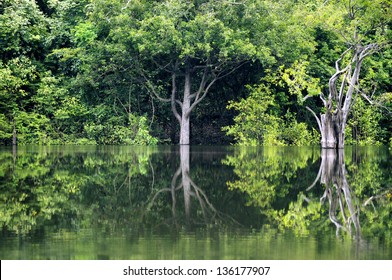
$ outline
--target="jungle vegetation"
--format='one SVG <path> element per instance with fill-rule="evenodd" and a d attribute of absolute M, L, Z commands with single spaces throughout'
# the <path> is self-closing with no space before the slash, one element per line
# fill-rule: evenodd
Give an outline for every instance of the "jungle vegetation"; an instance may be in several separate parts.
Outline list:
<path fill-rule="evenodd" d="M 390 142 L 392 137 L 391 43 L 392 23 L 391 0 L 301 0 L 297 1 L 281 0 L 167 0 L 163 1 L 147 0 L 0 0 L 0 144 L 140 144 L 151 145 L 159 143 L 190 144 L 299 145 L 320 144 L 326 148 L 340 148 L 347 144 L 377 144 Z"/>

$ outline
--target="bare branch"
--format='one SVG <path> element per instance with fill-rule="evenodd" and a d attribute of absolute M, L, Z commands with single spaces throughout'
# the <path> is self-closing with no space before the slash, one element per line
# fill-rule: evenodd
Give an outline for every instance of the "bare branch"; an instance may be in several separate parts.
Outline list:
<path fill-rule="evenodd" d="M 316 114 L 310 107 L 306 106 L 306 109 L 312 113 L 316 120 L 318 124 L 320 131 L 322 131 L 322 127 L 321 122 L 317 115 Z"/>
<path fill-rule="evenodd" d="M 351 47 L 349 48 L 345 51 L 344 51 L 340 57 L 335 63 L 335 68 L 337 72 L 341 71 L 339 69 L 339 65 L 340 61 L 345 57 L 345 55 L 353 48 Z"/>
<path fill-rule="evenodd" d="M 324 105 L 325 108 L 327 104 L 324 94 L 321 92 L 320 93 L 320 96 L 319 96 L 322 101 Z"/>
<path fill-rule="evenodd" d="M 336 82 L 340 76 L 344 73 L 348 71 L 351 66 L 350 64 L 343 69 L 341 70 L 339 70 L 338 63 L 337 64 L 336 63 L 337 69 L 334 75 L 330 78 L 329 83 L 329 95 L 328 99 L 329 103 L 331 101 L 331 97 L 336 100 L 337 100 L 338 96 L 336 88 Z"/>
<path fill-rule="evenodd" d="M 342 111 L 343 109 L 343 116 L 344 120 L 347 120 L 347 118 L 352 101 L 352 96 L 354 92 L 355 86 L 358 82 L 362 64 L 362 60 L 356 60 L 356 64 L 354 70 L 354 71 L 351 77 L 347 82 L 349 85 L 348 89 L 346 93 L 346 97 L 343 106 Z"/>
<path fill-rule="evenodd" d="M 304 102 L 308 99 L 314 96 L 311 95 L 310 94 L 306 95 L 305 97 L 303 97 L 301 101 Z"/>
<path fill-rule="evenodd" d="M 234 67 L 228 72 L 222 75 L 221 74 L 222 72 L 217 75 L 217 79 L 221 79 L 227 76 L 228 76 L 240 68 L 248 62 L 249 61 L 244 61 L 240 63 L 235 67 Z"/>
<path fill-rule="evenodd" d="M 188 117 L 192 111 L 206 96 L 209 91 L 210 87 L 218 80 L 218 78 L 214 78 L 208 85 L 204 90 L 204 92 L 201 97 L 198 97 L 198 99 L 196 99 L 190 107 L 186 115 Z"/>
<path fill-rule="evenodd" d="M 198 100 L 199 96 L 203 90 L 205 86 L 207 81 L 207 77 L 208 69 L 207 67 L 204 67 L 204 71 L 201 82 L 200 83 L 199 89 L 194 93 L 190 95 L 191 100 L 192 99 L 195 98 L 196 102 Z"/>
<path fill-rule="evenodd" d="M 181 117 L 177 111 L 176 102 L 179 102 L 181 107 L 183 107 L 182 106 L 181 102 L 177 101 L 175 97 L 176 97 L 176 90 L 177 92 L 176 83 L 176 74 L 177 73 L 173 72 L 172 77 L 172 92 L 170 102 L 171 100 L 171 108 L 174 115 L 181 125 Z"/>
<path fill-rule="evenodd" d="M 390 189 L 388 190 L 383 192 L 383 193 L 373 196 L 372 196 L 366 200 L 363 204 L 363 206 L 366 206 L 371 202 L 376 199 L 378 199 L 388 194 L 388 192 L 389 194 L 391 190 Z"/>
<path fill-rule="evenodd" d="M 357 86 L 353 85 L 352 85 L 359 94 L 371 105 L 373 105 L 386 110 L 388 113 L 392 113 L 390 109 L 387 107 L 383 105 L 379 102 L 377 102 L 370 97 Z M 371 94 L 374 95 L 374 92 Z"/>
<path fill-rule="evenodd" d="M 348 73 L 345 73 L 343 78 L 342 81 L 338 96 L 338 107 L 341 108 L 344 94 L 344 91 L 346 83 L 346 79 L 348 75 Z M 349 70 L 348 72 L 350 72 Z"/>
<path fill-rule="evenodd" d="M 379 50 L 379 45 L 375 43 L 373 43 L 364 47 L 361 51 L 359 55 L 359 61 L 361 61 L 366 57 L 370 55 Z"/>
<path fill-rule="evenodd" d="M 127 8 L 129 4 L 132 0 L 128 0 L 125 6 L 124 6 L 120 9 L 123 10 Z"/>
<path fill-rule="evenodd" d="M 124 109 L 127 113 L 131 113 L 129 112 L 128 111 L 128 110 L 121 100 L 117 97 L 116 96 L 115 101 L 117 99 L 120 103 Z"/>
<path fill-rule="evenodd" d="M 144 79 L 144 82 L 145 80 L 147 90 L 150 89 L 151 91 L 157 99 L 163 102 L 169 102 L 172 100 L 169 98 L 162 98 L 157 92 L 154 86 L 150 80 L 148 78 L 143 71 L 144 70 L 140 70 L 140 73 Z"/>
<path fill-rule="evenodd" d="M 311 190 L 319 180 L 321 176 L 323 167 L 323 164 L 321 164 L 319 170 L 318 174 L 317 174 L 316 178 L 313 182 L 306 190 L 307 191 Z"/>
<path fill-rule="evenodd" d="M 220 71 L 217 75 L 213 73 L 214 77 L 208 84 L 206 88 L 204 89 L 203 89 L 207 83 L 207 78 L 206 80 L 208 70 L 206 69 L 203 75 L 203 78 L 198 91 L 197 91 L 194 102 L 193 103 L 190 107 L 187 113 L 187 117 L 192 111 L 206 96 L 213 84 L 220 79 L 221 79 L 231 74 L 237 70 L 244 65 L 248 61 L 244 61 L 240 63 L 235 67 L 234 67 L 229 71 L 223 74 L 224 71 Z M 217 69 L 225 63 L 220 63 L 215 69 Z M 203 92 L 201 96 L 199 95 Z"/>

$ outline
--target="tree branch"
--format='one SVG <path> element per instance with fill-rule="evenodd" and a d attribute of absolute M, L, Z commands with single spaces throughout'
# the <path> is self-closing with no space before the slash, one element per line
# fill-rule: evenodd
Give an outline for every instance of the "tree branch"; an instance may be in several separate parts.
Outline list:
<path fill-rule="evenodd" d="M 208 67 L 204 67 L 204 71 L 201 82 L 200 83 L 199 89 L 188 97 L 192 99 L 195 98 L 195 100 L 198 100 L 200 94 L 203 90 L 206 84 L 208 69 Z"/>
<path fill-rule="evenodd" d="M 181 102 L 177 101 L 175 97 L 176 95 L 177 88 L 176 87 L 176 74 L 174 71 L 172 74 L 172 92 L 170 102 L 171 100 L 171 108 L 174 115 L 181 125 L 181 117 L 178 112 L 177 110 L 176 103 L 179 102 L 181 107 L 183 107 L 182 106 Z"/>
<path fill-rule="evenodd" d="M 375 52 L 379 49 L 379 45 L 375 43 L 371 43 L 373 44 L 369 44 L 362 49 L 359 56 L 359 61 L 361 61 L 366 57 L 374 53 Z"/>
<path fill-rule="evenodd" d="M 162 98 L 156 91 L 154 86 L 148 78 L 143 71 L 144 70 L 140 70 L 140 73 L 144 79 L 147 86 L 147 90 L 150 89 L 151 91 L 157 99 L 163 102 L 169 102 L 172 100 L 169 98 Z"/>
<path fill-rule="evenodd" d="M 312 113 L 316 120 L 319 127 L 320 131 L 322 131 L 322 127 L 321 122 L 317 115 L 316 114 L 310 107 L 306 106 L 306 109 Z"/>
<path fill-rule="evenodd" d="M 209 90 L 214 83 L 219 79 L 215 77 L 208 85 L 204 90 L 204 92 L 201 97 L 198 97 L 200 93 L 200 91 L 198 94 L 195 100 L 190 107 L 186 115 L 188 118 L 189 116 L 192 111 L 206 96 L 209 91 Z"/>

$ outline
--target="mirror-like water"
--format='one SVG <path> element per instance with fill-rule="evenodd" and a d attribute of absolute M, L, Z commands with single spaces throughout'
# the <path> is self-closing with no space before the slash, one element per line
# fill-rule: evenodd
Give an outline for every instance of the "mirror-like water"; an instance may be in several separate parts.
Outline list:
<path fill-rule="evenodd" d="M 317 148 L 256 148 L 175 146 L 169 147 L 79 146 L 26 146 L 13 151 L 11 147 L 0 147 L 0 259 L 306 259 L 392 259 L 392 177 L 391 172 L 392 152 L 385 147 L 347 148 L 343 151 L 324 150 Z"/>

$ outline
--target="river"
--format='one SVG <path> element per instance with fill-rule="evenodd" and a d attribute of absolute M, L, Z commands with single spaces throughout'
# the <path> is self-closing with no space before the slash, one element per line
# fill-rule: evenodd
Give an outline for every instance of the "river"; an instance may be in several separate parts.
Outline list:
<path fill-rule="evenodd" d="M 239 259 L 302 260 L 325 259 L 392 259 L 392 152 L 386 147 L 347 147 L 344 151 L 322 150 L 318 147 L 265 147 L 253 148 L 226 146 L 168 146 L 146 147 L 120 146 L 21 146 L 16 149 L 0 146 L 0 221 L 2 230 L 0 240 L 0 259 L 58 259 L 62 260 L 133 259 L 185 259 Z"/>

